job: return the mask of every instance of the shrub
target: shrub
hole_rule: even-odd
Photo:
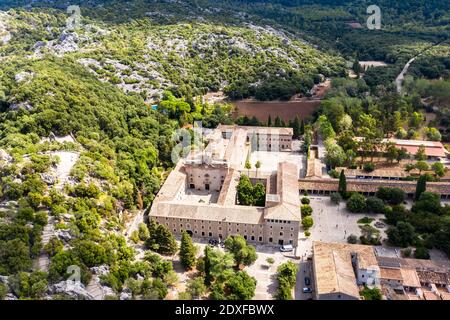
[[[375,167],[373,163],[365,163],[363,166],[363,170],[366,172],[371,172],[375,170]]]
[[[419,259],[429,259],[430,257],[429,252],[427,248],[423,246],[418,246],[414,252],[414,258]]]
[[[341,199],[341,195],[339,193],[335,192],[330,195],[330,201],[335,204],[338,205],[340,203]]]
[[[303,218],[302,219],[302,225],[305,230],[307,230],[313,226],[313,220],[311,216],[307,216]]]
[[[401,249],[402,256],[406,258],[412,257],[411,256],[412,252],[411,248],[406,248],[402,250]]]
[[[381,199],[391,204],[396,205],[401,203],[405,200],[406,196],[406,194],[402,189],[398,188],[397,188],[380,187],[376,193],[376,197]]]
[[[301,206],[301,211],[302,217],[310,216],[311,215],[313,211],[312,207],[308,204],[306,204]]]
[[[369,224],[373,221],[375,220],[372,218],[366,217],[364,217],[360,219],[356,222],[359,224]]]
[[[352,234],[347,237],[347,242],[351,244],[356,244],[358,241],[358,239],[356,235]]]
[[[375,287],[371,289],[367,287],[363,287],[365,288],[359,293],[364,297],[364,300],[381,300],[382,298],[382,294],[380,289]]]
[[[310,199],[306,197],[304,197],[301,199],[301,203],[304,204],[310,204]]]
[[[362,195],[358,193],[354,193],[349,199],[347,202],[347,207],[350,212],[356,213],[360,213],[365,211],[366,207],[366,198]]]
[[[328,172],[329,176],[335,179],[338,179],[340,174],[334,169],[333,169]]]
[[[384,207],[385,207],[384,203],[381,199],[374,197],[368,197],[366,200],[366,208],[368,212],[375,213],[380,213],[384,212]]]

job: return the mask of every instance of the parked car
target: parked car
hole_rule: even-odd
[[[312,293],[312,289],[307,287],[304,287],[303,289],[303,293]]]
[[[284,245],[280,247],[280,251],[283,252],[289,252],[294,250],[292,249],[294,249],[292,245],[288,244],[290,245]]]
[[[311,281],[309,277],[305,277],[304,280],[306,286],[309,286],[311,283]]]

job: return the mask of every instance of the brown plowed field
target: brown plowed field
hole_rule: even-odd
[[[266,122],[270,114],[273,122],[277,115],[285,121],[293,120],[298,115],[300,119],[304,119],[313,114],[314,111],[319,107],[321,102],[320,100],[302,101],[285,101],[287,102],[277,101],[264,102],[258,101],[237,101],[233,103],[237,108],[235,116],[246,116],[250,118],[254,116],[260,121]]]

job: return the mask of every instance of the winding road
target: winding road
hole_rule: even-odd
[[[405,65],[401,72],[397,77],[395,80],[395,82],[397,89],[397,93],[401,94],[403,87],[403,81],[406,73],[411,65],[415,60],[417,58],[427,51],[434,47],[439,45],[447,40],[448,39],[445,39],[426,48],[409,60]]]

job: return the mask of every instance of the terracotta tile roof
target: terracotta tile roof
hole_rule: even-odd
[[[189,204],[169,202],[159,202],[156,206],[156,216],[161,217],[179,218],[188,219],[193,219],[209,221],[217,221],[238,223],[251,224],[258,224],[263,223],[263,215],[264,211],[263,208],[242,206],[220,206],[216,204]]]
[[[356,284],[356,278],[353,269],[350,254],[346,251],[334,246],[334,244],[330,244],[318,242],[313,242],[313,253],[314,251],[313,261],[317,287],[315,288],[318,295],[337,293],[344,294],[355,298],[356,299],[360,299],[359,290]]]
[[[249,126],[227,125],[219,125],[217,128],[223,132],[227,131],[231,131],[240,128],[238,129],[243,129],[251,133],[255,132],[259,134],[282,135],[288,135],[292,136],[293,134],[293,129],[291,128],[279,127],[267,127]]]
[[[296,164],[288,162],[283,162],[278,164],[277,179],[277,193],[279,196],[280,204],[273,207],[266,208],[265,215],[265,219],[279,219],[284,220],[299,221],[301,220],[300,209],[300,203],[298,189],[298,168]]]
[[[433,292],[429,291],[425,291],[424,290],[423,295],[426,301],[427,300],[440,300],[438,296]]]
[[[376,257],[372,246],[346,244],[342,243],[324,243],[315,241],[313,244],[313,259],[315,274],[317,281],[317,289],[318,294],[338,293],[343,293],[359,299],[359,291],[355,274],[353,269],[351,256],[356,253],[358,261],[359,268],[364,269],[378,269]]]
[[[400,269],[395,268],[391,268],[381,267],[380,269],[380,273],[381,279],[392,280],[398,280],[402,281],[403,279],[402,274]]]
[[[413,140],[391,139],[383,139],[381,142],[385,144],[390,142],[395,144],[396,148],[405,148],[410,155],[415,155],[422,145],[425,149],[425,155],[432,157],[445,157],[448,153],[441,142],[428,141],[420,140]],[[361,141],[363,139],[360,137],[356,137],[355,140]]]
[[[376,192],[379,187],[398,187],[408,193],[414,193],[416,188],[416,182],[414,181],[381,180],[365,180],[347,179],[347,191],[362,192]],[[338,179],[299,179],[299,186],[300,190],[320,190],[337,192],[338,188]],[[435,192],[441,194],[450,195],[450,184],[445,182],[427,182],[427,191]]]
[[[421,284],[418,276],[416,271],[413,269],[401,268],[400,270],[402,275],[403,281],[403,285],[408,287],[419,288],[421,287]]]
[[[230,169],[225,178],[219,196],[217,203],[220,205],[233,205],[235,204],[236,196],[236,187],[239,181],[239,172],[233,169]]]

